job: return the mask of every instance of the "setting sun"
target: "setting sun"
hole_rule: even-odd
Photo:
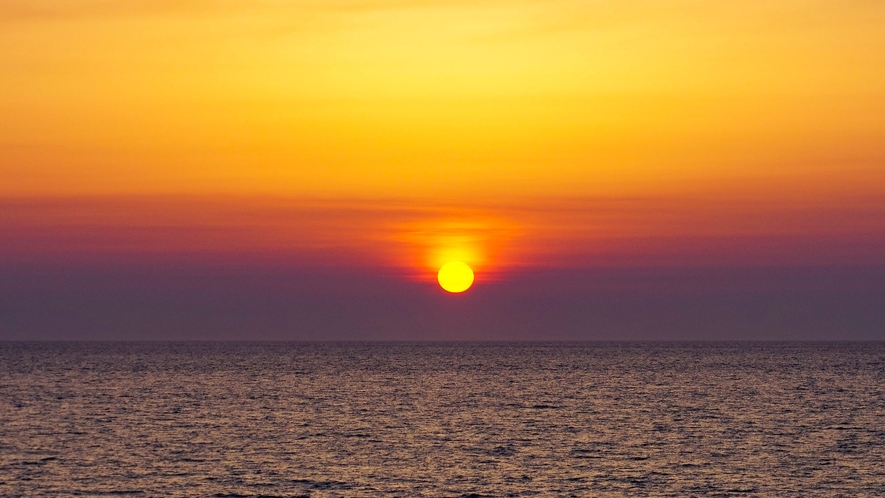
[[[884,339],[885,330],[885,40],[885,1],[697,0],[430,1],[426,0],[0,0],[0,340],[154,339],[295,340],[495,340]]]
[[[471,287],[474,281],[474,274],[471,268],[465,263],[458,261],[453,261],[445,264],[440,268],[438,275],[438,280],[441,287],[445,290],[451,293],[460,293],[465,291]]]

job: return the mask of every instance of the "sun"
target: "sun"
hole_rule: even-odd
[[[438,272],[438,280],[441,287],[445,290],[451,293],[460,293],[465,291],[470,288],[474,281],[474,274],[472,269],[466,264],[460,261],[452,261],[443,265]]]

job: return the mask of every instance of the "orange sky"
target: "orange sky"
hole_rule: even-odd
[[[523,265],[682,261],[782,262],[854,262],[876,260],[885,223],[885,3],[873,1],[529,1],[213,1],[7,0],[0,4],[0,222],[6,255],[122,251],[271,254],[296,260],[377,264],[426,273],[443,259],[465,259],[494,273]]]

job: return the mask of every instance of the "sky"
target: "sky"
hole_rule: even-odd
[[[4,0],[0,2],[0,340],[885,340],[885,29],[885,3],[867,0],[616,1],[612,0],[178,0]],[[446,294],[435,281],[438,267],[450,260],[465,261],[476,271],[475,286],[461,295]]]

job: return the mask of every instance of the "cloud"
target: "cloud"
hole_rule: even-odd
[[[429,280],[447,258],[462,259],[496,279],[528,267],[566,268],[571,267],[802,264],[885,264],[885,206],[874,200],[850,202],[787,202],[783,199],[748,201],[714,196],[687,198],[502,198],[484,203],[342,199],[325,200],[259,196],[107,196],[103,197],[0,199],[0,254],[6,263],[14,261],[179,261],[225,265],[260,264],[293,267],[339,266],[375,268]]]

